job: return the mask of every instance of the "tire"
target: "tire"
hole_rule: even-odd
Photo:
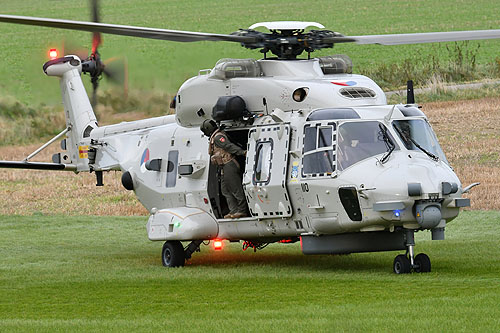
[[[394,273],[399,274],[406,274],[411,272],[411,264],[409,259],[404,255],[399,255],[395,257],[393,265],[393,269]]]
[[[430,272],[431,270],[431,262],[429,258],[426,254],[422,253],[421,253],[416,256],[414,261],[415,263],[415,272],[419,273],[423,273]]]
[[[180,267],[184,266],[185,262],[185,258],[184,249],[180,241],[168,241],[164,243],[162,250],[162,262],[163,266],[168,267]]]

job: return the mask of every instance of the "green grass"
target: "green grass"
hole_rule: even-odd
[[[419,92],[415,92],[415,99],[418,104],[440,101],[449,101],[472,100],[493,97],[498,97],[500,94],[500,84],[496,83],[497,84],[484,84],[481,88],[473,89],[457,89],[455,90],[441,87],[437,87],[434,91]],[[402,94],[394,94],[388,97],[388,103],[391,104],[406,103],[406,94],[405,90],[400,90]]]
[[[101,0],[101,20],[110,23],[216,33],[230,33],[240,28],[246,28],[255,22],[277,20],[301,20],[321,22],[328,28],[349,35],[400,33],[500,28],[500,3],[496,0],[478,0],[472,5],[466,1],[447,0],[397,1],[376,0],[370,1],[342,1],[319,0],[307,5],[302,1],[225,0],[211,1],[165,1]],[[61,47],[64,40],[90,48],[91,33],[0,23],[0,42],[2,46],[2,56],[0,62],[0,145],[24,144],[48,139],[61,131],[65,125],[62,113],[61,97],[57,79],[46,77],[40,68],[47,59],[48,48]],[[103,79],[101,83],[97,116],[101,124],[107,124],[104,116],[118,112],[141,112],[143,117],[162,115],[168,113],[170,100],[185,80],[196,75],[200,69],[212,68],[219,58],[261,58],[259,51],[243,49],[238,44],[221,42],[181,43],[108,35],[103,35],[104,43],[100,50],[103,59],[125,55],[129,65],[129,97],[126,101]],[[371,76],[385,91],[402,87],[408,79],[413,79],[417,88],[426,85],[435,75],[445,82],[458,82],[500,77],[500,40],[454,44],[447,43],[393,46],[343,44],[312,54],[317,56],[345,53],[353,59],[355,72]],[[1,14],[8,14],[80,20],[88,20],[90,16],[87,1],[77,2],[66,0],[48,3],[37,0],[2,0]],[[426,95],[421,101],[456,99],[455,93],[439,91]],[[486,95],[498,95],[498,87],[472,94],[474,98]],[[89,78],[84,76],[84,81],[91,92]]]
[[[165,269],[160,262],[161,242],[149,242],[146,237],[145,218],[37,216],[0,216],[0,331],[150,331],[155,330],[186,331],[494,331],[500,326],[500,250],[496,236],[500,233],[500,212],[474,212],[465,212],[447,228],[447,241],[431,242],[428,234],[417,234],[417,252],[425,252],[431,257],[433,269],[432,273],[397,276],[390,271],[395,253],[356,254],[345,256],[302,256],[299,245],[274,244],[257,253],[240,251],[240,244],[233,244],[221,252],[214,252],[208,247],[202,247],[185,268]]]
[[[309,4],[302,1],[227,0],[209,1],[164,1],[102,0],[102,22],[184,30],[229,33],[240,28],[246,28],[256,22],[274,20],[301,20],[321,22],[329,29],[353,35],[484,29],[498,29],[500,25],[500,3],[496,0],[478,0],[473,3],[463,0],[424,0],[416,2],[408,0],[341,1],[319,0]],[[199,69],[212,68],[218,59],[226,57],[241,58],[261,56],[258,52],[244,49],[235,43],[179,43],[106,35],[101,52],[104,58],[126,54],[129,63],[131,88],[146,90],[155,88],[173,94],[185,79],[197,74]],[[60,46],[62,39],[69,38],[88,47],[90,42],[90,33],[12,25],[1,23],[0,28],[0,41],[2,45],[2,58],[0,62],[0,91],[30,105],[60,103],[59,88],[54,78],[46,78],[40,68],[47,57],[47,50],[54,46]],[[355,72],[374,73],[384,83],[388,76],[401,76],[416,63],[436,59],[444,61],[454,57],[445,46],[454,47],[454,43],[446,44],[391,46],[340,44],[334,48],[315,53],[319,55],[346,53],[353,58]],[[1,13],[80,20],[89,20],[87,1],[77,2],[66,0],[48,3],[36,0],[3,0]],[[474,61],[479,65],[494,64],[497,57],[500,41],[480,41],[481,46]],[[470,42],[469,49],[472,53],[480,42]]]

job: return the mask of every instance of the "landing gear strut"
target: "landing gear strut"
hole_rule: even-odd
[[[164,243],[162,250],[162,260],[163,266],[168,267],[179,267],[184,266],[186,260],[190,259],[192,255],[195,251],[199,251],[202,240],[195,240],[190,243],[185,249],[180,241],[168,241]]]
[[[407,248],[406,255],[398,255],[394,260],[393,265],[393,269],[394,273],[398,274],[402,274],[411,273],[412,270],[418,273],[431,272],[431,263],[429,258],[425,253],[421,253],[414,257],[414,248],[415,244],[414,237],[414,231],[412,230],[406,229],[406,246]]]

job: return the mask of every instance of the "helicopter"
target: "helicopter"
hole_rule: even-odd
[[[99,23],[97,1],[93,1],[93,22],[76,21],[7,15],[0,15],[0,22],[87,31],[93,34],[92,53],[86,58],[69,54],[51,59],[43,65],[44,74],[59,78],[66,121],[66,128],[22,161],[0,161],[0,167],[96,173],[96,186],[103,186],[103,171],[121,171],[123,188],[135,192],[138,199],[150,213],[146,226],[149,240],[164,242],[161,254],[162,265],[169,267],[183,266],[206,240],[213,241],[215,249],[221,249],[224,241],[243,242],[243,248],[261,249],[273,242],[290,243],[299,242],[303,254],[342,254],[384,251],[406,251],[393,259],[393,271],[397,274],[431,271],[431,261],[425,253],[415,254],[415,231],[430,230],[433,240],[444,240],[445,226],[459,215],[460,208],[470,206],[470,200],[462,196],[480,183],[463,186],[447,160],[425,115],[414,101],[412,83],[408,84],[407,104],[388,105],[383,90],[370,78],[352,73],[352,62],[346,54],[311,58],[314,51],[332,47],[337,43],[347,43],[391,45],[500,38],[500,30],[458,31],[450,32],[349,36],[327,30],[320,23],[292,21],[262,22],[229,34],[204,33]],[[95,93],[100,77],[107,72],[98,52],[102,33],[179,42],[219,41],[240,43],[243,47],[261,51],[263,59],[221,59],[210,70],[203,70],[181,85],[171,105],[176,114],[99,127],[91,102],[82,81],[82,74],[89,74]],[[241,185],[245,194],[249,216],[240,218],[227,218],[228,204],[221,192],[220,171],[210,162],[209,141],[199,129],[205,120],[214,120],[233,142],[247,151],[239,161],[241,168]],[[30,162],[31,158],[59,139],[62,152],[53,155],[52,162]]]

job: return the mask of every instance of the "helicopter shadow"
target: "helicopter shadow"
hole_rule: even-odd
[[[327,255],[310,255],[306,256],[300,253],[297,254],[293,253],[286,254],[282,253],[252,253],[244,252],[209,253],[203,254],[195,254],[192,259],[186,262],[186,267],[209,267],[218,268],[247,267],[251,269],[266,267],[278,269],[287,269],[307,271],[338,272],[392,272],[391,267],[392,259],[386,260],[386,257],[378,257],[368,254]]]

